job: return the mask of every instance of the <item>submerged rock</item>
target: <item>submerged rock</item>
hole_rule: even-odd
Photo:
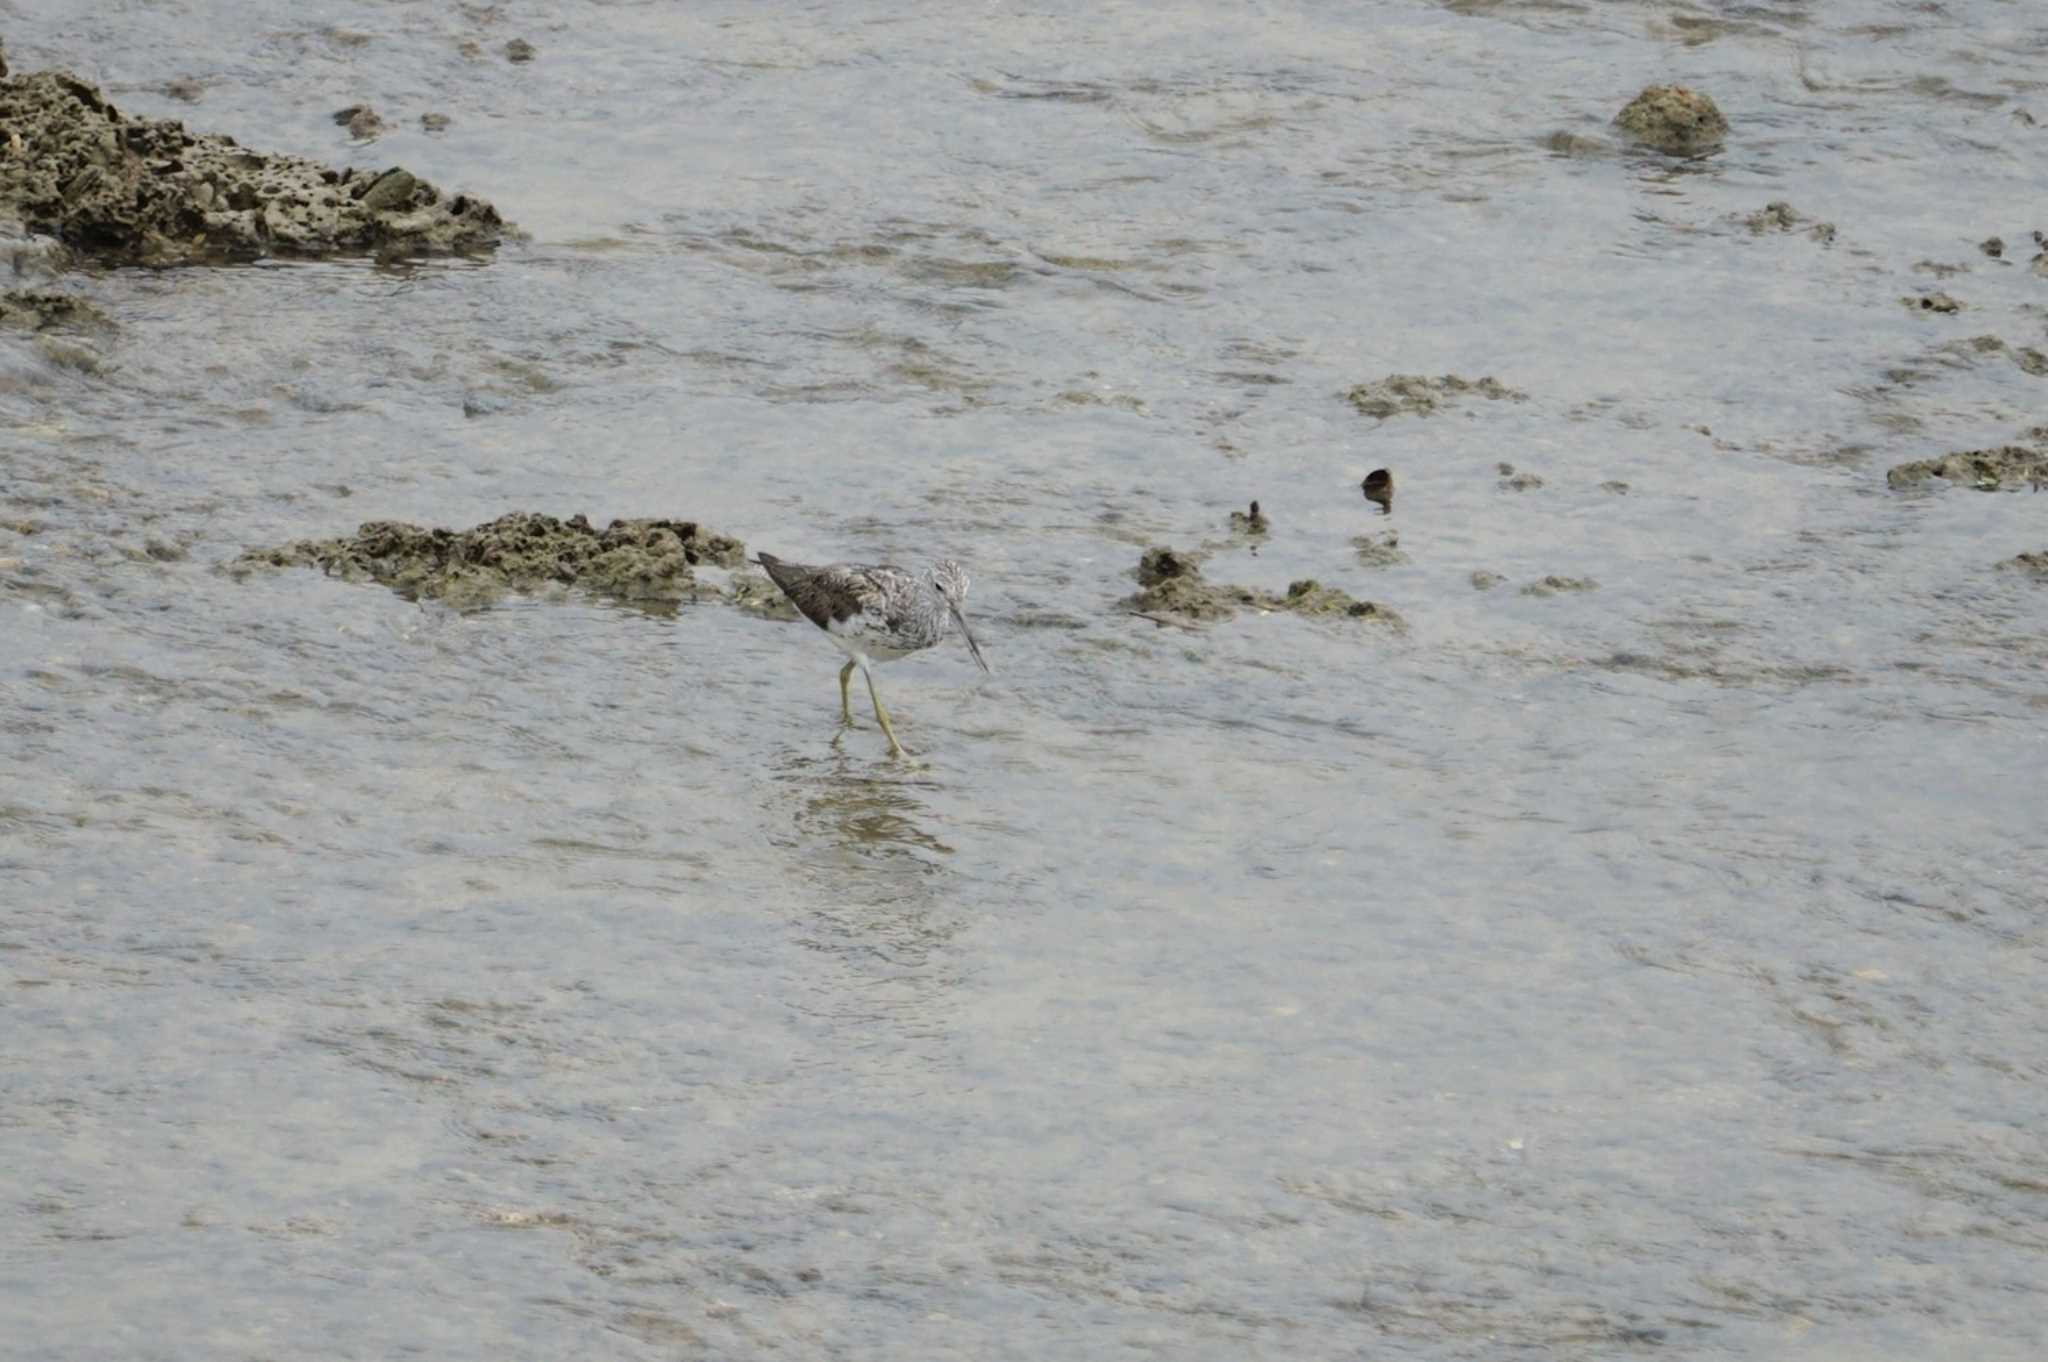
[[[1405,622],[1395,612],[1372,601],[1359,600],[1336,588],[1323,586],[1312,578],[1291,582],[1284,598],[1280,600],[1279,607],[1306,615],[1339,616],[1376,619],[1398,627],[1405,627]]]
[[[1545,597],[1564,592],[1580,592],[1596,590],[1599,584],[1591,578],[1570,578],[1557,575],[1548,575],[1523,587],[1521,594],[1528,596]]]
[[[1448,401],[1468,394],[1492,400],[1526,400],[1527,394],[1507,387],[1490,376],[1471,381],[1452,374],[1434,378],[1418,375],[1391,374],[1380,380],[1355,386],[1345,394],[1346,400],[1365,416],[1383,419],[1399,414],[1426,415],[1437,410]]]
[[[1362,481],[1361,486],[1365,499],[1380,506],[1383,514],[1391,514],[1395,485],[1390,469],[1380,468],[1370,471]]]
[[[1250,501],[1248,512],[1230,512],[1227,523],[1233,533],[1254,537],[1267,535],[1270,529],[1270,522],[1262,512],[1258,500]]]
[[[1935,314],[1952,315],[1962,310],[1964,305],[1952,296],[1942,291],[1934,291],[1922,294],[1901,296],[1900,302],[1910,310]]]
[[[1163,546],[1145,550],[1136,572],[1143,590],[1125,602],[1127,607],[1140,614],[1172,616],[1192,621],[1214,621],[1232,618],[1240,609],[1283,610],[1305,615],[1374,619],[1401,630],[1406,624],[1393,610],[1369,601],[1362,601],[1310,579],[1293,582],[1284,597],[1252,587],[1207,582],[1191,556]]]
[[[763,573],[743,573],[734,575],[727,586],[732,605],[744,611],[767,618],[790,621],[798,620],[801,616],[786,594]]]
[[[19,150],[0,157],[0,216],[11,216],[103,262],[154,265],[349,252],[416,254],[474,251],[497,244],[505,226],[491,204],[467,195],[449,196],[403,171],[335,170],[303,158],[249,151],[225,136],[189,133],[180,122],[124,116],[93,85],[62,71],[42,71],[0,80],[0,126],[19,140]]]
[[[238,568],[307,566],[350,580],[372,579],[411,599],[434,598],[459,607],[483,606],[510,592],[569,585],[635,602],[674,602],[697,594],[692,568],[703,562],[735,569],[745,561],[742,542],[707,530],[695,522],[663,519],[617,519],[600,532],[581,514],[563,520],[537,513],[514,513],[462,532],[389,521],[367,522],[352,536],[250,550],[235,561]]]
[[[1698,155],[1721,145],[1730,126],[1711,98],[1682,86],[1656,85],[1645,88],[1616,116],[1615,123],[1638,140],[1668,154],[1682,156]]]
[[[1370,567],[1386,567],[1408,562],[1407,556],[1399,547],[1398,531],[1388,530],[1380,533],[1355,536],[1351,541],[1361,564]]]
[[[1184,577],[1199,578],[1199,556],[1184,553],[1165,546],[1158,546],[1146,550],[1142,555],[1137,570],[1138,581],[1142,587],[1153,587],[1169,580]]]
[[[100,309],[83,299],[66,293],[36,290],[19,290],[0,293],[0,326],[39,330],[62,326],[110,328],[113,324]]]
[[[368,104],[350,105],[333,114],[333,121],[339,126],[346,128],[352,138],[365,141],[375,139],[385,128],[384,119]]]
[[[2022,445],[2009,445],[2001,447],[1952,453],[1940,458],[1909,462],[1891,468],[1887,474],[1888,485],[1895,489],[1919,485],[1936,478],[1986,491],[2017,490],[2025,485],[2037,489],[2048,484],[2048,450]]]
[[[1771,201],[1762,209],[1747,216],[1744,221],[1750,233],[1760,235],[1771,232],[1790,232],[1804,227],[1811,238],[1824,244],[1831,243],[1837,235],[1837,229],[1832,223],[1811,221],[1801,214],[1786,201]]]
[[[2048,582],[2048,549],[2038,552],[2022,553],[2011,559],[2003,561],[2000,566],[2005,568],[2017,570]]]

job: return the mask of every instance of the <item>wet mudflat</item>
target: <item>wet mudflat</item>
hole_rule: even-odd
[[[1,34],[12,70],[71,69],[126,113],[483,198],[523,233],[474,256],[61,270],[30,243],[0,328],[0,1335],[56,1356],[1350,1357],[2036,1358],[2048,1349],[2048,1073],[2043,1024],[2048,499],[2032,490],[2048,399],[2048,281],[2037,261],[2042,38],[1997,4],[1756,9],[1406,4],[1343,19],[1216,9],[917,17],[886,9],[284,6],[220,1],[100,17],[17,16]],[[728,541],[802,560],[962,558],[991,679],[956,644],[879,670],[911,762],[891,763],[870,720],[835,741],[837,652],[813,628],[754,609]],[[525,568],[517,590],[445,597],[346,557],[275,567],[247,556],[388,522],[466,532],[510,515],[660,523],[647,589],[596,590]],[[1657,83],[1709,91],[1729,129],[1697,160],[1633,145],[1614,114]],[[1234,592],[1228,612],[1131,611],[1162,546]],[[1403,622],[1287,606],[1304,580]],[[1387,514],[1359,486],[1384,466],[1398,483]]]

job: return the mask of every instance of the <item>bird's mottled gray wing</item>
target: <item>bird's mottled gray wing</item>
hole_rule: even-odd
[[[860,619],[867,628],[886,628],[893,601],[906,589],[914,589],[914,578],[893,567],[864,568],[846,565],[814,566],[790,563],[762,551],[756,557],[771,578],[805,617],[822,629],[848,631],[849,622]]]
[[[821,629],[829,629],[834,621],[843,622],[863,612],[858,582],[841,570],[787,562],[762,551],[756,557],[769,576],[804,616]]]

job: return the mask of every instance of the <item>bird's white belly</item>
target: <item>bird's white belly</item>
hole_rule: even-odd
[[[835,622],[826,629],[828,634],[850,657],[864,657],[871,662],[885,662],[899,659],[931,645],[921,640],[909,646],[888,631],[871,627],[863,620],[857,617],[843,622]]]

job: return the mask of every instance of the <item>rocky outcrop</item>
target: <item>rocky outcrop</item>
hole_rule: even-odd
[[[406,255],[478,251],[498,243],[506,227],[493,205],[472,196],[446,193],[402,169],[337,170],[300,157],[254,152],[221,135],[189,133],[178,121],[125,116],[92,85],[63,71],[43,71],[0,79],[0,211],[102,263],[161,266],[277,255],[313,256],[349,252]]]

